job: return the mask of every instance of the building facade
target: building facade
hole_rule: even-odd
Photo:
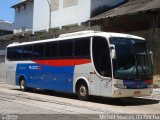
[[[34,31],[33,32],[46,30],[51,29],[60,29],[64,26],[68,26],[79,25],[79,26],[83,23],[87,21],[92,17],[103,12],[116,6],[127,0],[79,0],[23,0],[22,2],[17,4],[11,7],[15,8],[15,33],[30,30]]]
[[[3,40],[0,39],[0,82],[5,80],[5,74],[4,69],[5,69],[4,65],[5,57],[5,52],[6,52],[4,47],[3,46],[5,39],[4,37],[3,39],[3,36],[13,34],[13,24],[3,20],[0,20],[0,38],[1,36]]]
[[[8,35],[9,34],[13,34],[13,24],[6,21],[0,20],[0,36]],[[0,63],[3,62],[4,62],[5,50],[4,49],[0,49]],[[3,42],[2,44],[0,40],[0,48],[3,48],[1,47],[3,44]]]
[[[0,20],[0,36],[7,35],[8,34],[12,34],[13,32],[13,28],[14,30],[13,24],[3,20]]]
[[[33,5],[33,0],[22,0],[22,2],[17,4],[11,7],[14,8],[15,8],[15,12],[14,25],[14,33],[18,33],[26,31],[32,31],[33,27],[33,9],[34,3]]]

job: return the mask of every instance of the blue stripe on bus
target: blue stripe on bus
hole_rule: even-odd
[[[68,66],[62,67],[64,66],[58,67],[52,66],[48,66],[37,64],[19,64],[17,65],[16,74],[16,83],[18,86],[19,82],[19,77],[22,75],[24,75],[26,80],[27,87],[37,88],[44,89],[59,91],[73,93],[73,80],[74,70],[75,66]]]
[[[141,81],[131,80],[124,80],[123,82],[126,87],[127,85],[127,88],[134,89],[136,89],[147,88],[148,84],[142,80]]]

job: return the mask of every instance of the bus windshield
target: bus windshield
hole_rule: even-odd
[[[152,72],[152,68],[150,56],[146,46],[146,42],[143,40],[141,40],[129,38],[111,37],[113,38],[110,38],[110,44],[111,44],[115,45],[116,57],[117,58],[113,59],[113,66],[114,78],[121,79],[146,79],[151,76]]]

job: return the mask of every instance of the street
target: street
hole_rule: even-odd
[[[52,91],[36,90],[31,90],[27,92],[24,92],[20,91],[18,86],[14,86],[5,84],[4,83],[0,83],[0,114],[4,115],[9,114],[33,114],[31,115],[38,114],[43,114],[43,116],[39,117],[42,119],[45,115],[46,114],[55,115],[54,118],[60,119],[66,117],[66,114],[68,119],[83,119],[98,119],[100,114],[160,114],[160,104],[158,99],[156,100],[152,98],[137,98],[117,99],[113,99],[97,97],[91,97],[89,101],[79,101],[76,95],[61,93],[56,92]]]

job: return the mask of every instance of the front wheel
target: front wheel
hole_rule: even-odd
[[[26,82],[23,78],[21,81],[20,79],[20,90],[22,91],[26,91]]]
[[[78,96],[80,100],[85,100],[83,101],[88,100],[89,96],[88,92],[88,88],[86,84],[85,83],[81,83],[78,88]]]

